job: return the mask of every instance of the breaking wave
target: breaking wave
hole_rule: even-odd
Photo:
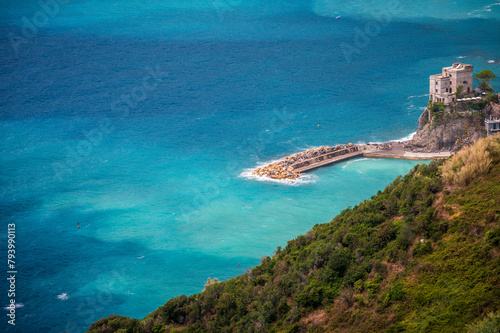
[[[239,176],[246,179],[265,182],[274,183],[290,186],[297,186],[301,185],[315,182],[318,178],[317,176],[309,173],[303,173],[300,177],[293,179],[275,179],[268,177],[263,176],[263,177],[256,175],[252,175],[252,173],[255,168],[249,168],[244,170]],[[266,163],[260,166],[267,165],[274,162],[269,162],[271,163]]]
[[[59,295],[57,295],[57,299],[62,300],[60,301],[64,301],[68,299],[69,299],[69,297],[67,293],[63,293]]]

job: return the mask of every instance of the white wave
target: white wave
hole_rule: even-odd
[[[416,131],[412,133],[409,134],[409,135],[394,141],[408,141],[413,139],[413,137],[416,133]]]
[[[407,141],[412,140],[413,136],[416,134],[416,130],[415,132],[411,133],[408,135],[399,139],[394,140],[382,141],[370,141],[369,144],[381,144],[389,142]]]
[[[417,98],[426,97],[424,96],[429,96],[429,94],[424,94],[422,95],[413,95],[406,98],[408,99]]]
[[[350,164],[358,162],[363,161],[369,160],[369,158],[357,158],[355,159],[354,159],[344,162],[342,167],[343,169],[350,165]]]
[[[145,257],[143,256],[139,256],[141,257],[137,257],[137,259],[141,259]]]
[[[238,176],[240,177],[252,180],[267,182],[277,183],[283,185],[292,186],[296,186],[304,184],[311,183],[315,182],[318,178],[316,175],[304,173],[300,177],[293,179],[275,179],[268,177],[263,176],[263,177],[256,175],[252,175],[253,169],[246,169]]]
[[[24,306],[24,304],[22,303],[15,303],[15,308],[23,308]],[[10,308],[11,307],[7,306],[3,308],[6,310],[10,310]]]
[[[63,301],[67,300],[68,298],[69,300],[69,297],[67,293],[63,293],[59,295],[57,295],[57,298]]]
[[[466,58],[466,56],[459,56],[456,58],[461,59]]]
[[[468,13],[469,16],[480,17],[481,17],[481,14],[485,12],[491,12],[493,6],[499,6],[500,4],[500,2],[496,2],[498,3],[493,3],[489,5],[483,7],[479,9],[474,10]]]

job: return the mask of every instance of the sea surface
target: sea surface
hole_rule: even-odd
[[[490,69],[500,75],[500,4],[493,1],[372,1],[292,0],[262,1],[222,0],[207,1],[95,0],[1,1],[0,8],[0,212],[1,332],[83,332],[95,320],[113,313],[142,318],[174,296],[201,292],[208,277],[225,280],[243,273],[288,241],[306,232],[316,224],[328,222],[339,212],[375,195],[397,176],[406,173],[417,163],[410,161],[363,158],[319,169],[296,182],[268,182],[250,177],[251,168],[312,147],[347,143],[380,142],[407,137],[417,130],[417,120],[428,100],[428,76],[457,61],[473,64],[475,70]],[[8,296],[7,251],[8,223],[15,224],[15,297]],[[15,326],[6,323],[10,299],[16,299]],[[492,86],[500,88],[498,77]]]

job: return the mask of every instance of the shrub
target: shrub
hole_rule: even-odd
[[[355,297],[355,302],[358,303],[359,306],[361,306],[365,305],[365,301],[363,297],[361,296],[357,296],[359,297]]]
[[[165,333],[166,331],[165,325],[163,323],[159,322],[153,326],[152,332],[155,333]]]
[[[467,185],[473,180],[479,176],[484,175],[490,168],[492,164],[492,159],[489,154],[493,153],[496,154],[500,153],[500,138],[499,135],[482,139],[481,139],[473,146],[462,150],[454,155],[440,167],[443,180],[449,186],[454,185],[463,186]]]
[[[413,250],[412,255],[415,257],[417,257],[429,254],[432,252],[431,242],[427,241],[423,241],[425,242],[419,242],[415,247]]]
[[[298,294],[294,299],[299,306],[305,308],[315,308],[321,305],[323,291],[322,288],[318,287],[314,285],[308,285],[305,289]]]
[[[395,283],[383,296],[383,303],[385,307],[389,306],[393,301],[403,301],[406,299],[406,295],[403,289],[403,285],[400,283]]]
[[[202,290],[207,290],[205,289],[212,285],[217,284],[219,282],[218,278],[211,279],[209,276],[205,285],[204,284],[204,289]]]
[[[495,312],[497,313],[489,313],[488,316],[479,322],[475,324],[469,325],[467,327],[467,331],[470,333],[496,333],[500,332],[500,312]]]
[[[184,294],[175,298],[171,299],[164,305],[159,309],[160,315],[163,319],[166,324],[175,323],[181,323],[186,314],[184,307],[189,302],[187,297]]]
[[[443,111],[445,110],[445,106],[444,102],[435,102],[437,103],[432,103],[432,105],[430,107],[430,111],[433,112],[438,112]]]
[[[494,246],[500,246],[500,228],[497,228],[493,230],[487,232],[487,236],[486,238],[490,244],[491,244]]]
[[[364,286],[365,288],[368,292],[369,297],[374,298],[380,289],[380,283],[383,279],[378,273],[373,280],[365,283]]]
[[[332,275],[339,277],[343,277],[345,274],[352,260],[352,256],[350,252],[346,249],[337,250],[332,253],[329,260],[327,264],[328,269],[331,271]]]

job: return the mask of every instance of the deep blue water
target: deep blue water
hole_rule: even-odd
[[[289,240],[309,230],[314,224],[327,222],[346,207],[367,199],[416,164],[409,161],[360,159],[317,170],[295,184],[256,181],[245,176],[250,168],[310,147],[351,142],[383,141],[405,137],[416,130],[416,121],[428,99],[428,76],[457,61],[473,64],[476,71],[488,68],[500,74],[500,6],[490,1],[404,2],[392,7],[382,2],[350,1],[278,1],[270,5],[262,1],[93,1],[73,0],[47,9],[46,21],[38,1],[0,1],[0,25],[0,199],[2,254],[7,259],[7,224],[16,223],[16,327],[9,325],[4,314],[0,326],[9,332],[82,332],[95,320],[113,313],[142,318],[175,295],[200,292],[208,277],[226,279],[242,273]],[[347,44],[357,49],[348,60],[342,50]],[[370,36],[360,41],[355,32],[367,29]],[[2,307],[8,304],[7,292],[1,292]],[[8,270],[6,259],[1,259],[3,275]],[[384,11],[381,24],[373,18]],[[8,290],[5,278],[1,289]],[[37,22],[36,31],[28,26]]]

